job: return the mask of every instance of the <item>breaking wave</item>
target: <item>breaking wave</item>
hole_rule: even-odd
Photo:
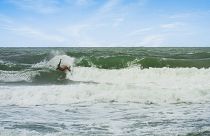
[[[210,78],[210,69],[204,66],[208,67],[208,58],[192,60],[191,59],[181,60],[146,57],[137,60],[136,57],[122,56],[94,57],[88,56],[90,57],[79,56],[78,59],[74,53],[73,57],[69,56],[62,52],[55,51],[50,53],[47,57],[43,57],[41,61],[32,64],[30,63],[20,63],[2,60],[0,62],[0,100],[1,104],[33,105],[54,104],[69,104],[77,102],[90,101],[90,102],[99,101],[106,101],[113,102],[117,101],[124,102],[157,103],[177,103],[181,102],[192,103],[202,103],[210,100],[209,84]],[[62,60],[62,65],[71,66],[72,72],[60,72],[55,70],[61,58]],[[92,60],[88,60],[88,58],[92,58]],[[190,67],[195,65],[198,67]],[[20,86],[16,86],[17,83]]]
[[[160,68],[140,69],[136,67],[118,70],[111,70],[92,68],[79,67],[75,67],[73,75],[69,74],[68,73],[66,77],[68,82],[61,81],[66,85],[52,85],[48,86],[39,84],[35,87],[31,86],[0,86],[0,104],[31,105],[56,104],[69,104],[73,103],[90,101],[91,102],[97,101],[102,102],[104,101],[113,102],[117,101],[122,102],[133,102],[146,103],[150,104],[155,103],[159,104],[162,103],[199,103],[208,102],[210,99],[210,92],[209,90],[210,86],[209,82],[210,78],[210,69],[184,68],[170,69],[172,68]],[[49,73],[39,73],[39,76],[35,76],[37,81],[44,82],[46,80],[50,81],[47,74],[51,76],[56,76],[56,73],[52,74],[50,71]],[[52,82],[56,82],[53,79]]]

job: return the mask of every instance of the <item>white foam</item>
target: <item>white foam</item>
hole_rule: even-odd
[[[21,130],[19,129],[0,129],[0,136],[69,136],[69,134],[67,133],[62,132],[52,133],[42,133],[34,131],[30,131],[22,129]]]
[[[85,81],[91,81],[98,82],[98,84],[88,83],[83,83],[67,85],[36,86],[0,86],[0,103],[4,105],[10,104],[25,105],[32,105],[55,104],[67,104],[79,102],[92,101],[113,101],[128,102],[126,101],[145,103],[149,102],[156,103],[169,103],[184,102],[201,103],[206,102],[210,100],[210,90],[209,92],[210,84],[209,82],[210,78],[210,69],[200,69],[192,68],[182,69],[184,68],[176,69],[165,68],[159,69],[147,69],[143,70],[135,68],[130,69],[114,70],[108,70],[88,68],[77,68],[72,78]]]
[[[39,73],[35,71],[0,71],[0,81],[5,82],[10,82],[25,81],[29,82],[31,81],[31,77],[33,77]]]
[[[44,60],[40,62],[32,65],[31,67],[34,68],[46,68],[50,66],[47,65],[47,61],[45,60]]]
[[[209,84],[210,76],[210,69],[185,68],[159,68],[141,69],[137,67],[128,68],[124,69],[116,69],[110,70],[94,68],[90,67],[91,68],[83,67],[75,67],[73,73],[73,75],[69,74],[66,76],[70,79],[77,81],[90,81],[102,83],[121,84],[146,84],[150,83],[153,84],[162,83],[164,86],[166,82],[167,83],[173,84],[175,83],[180,84],[184,84],[189,82],[189,86],[190,88],[190,84],[195,84],[199,81],[202,85]]]
[[[74,58],[66,55],[58,55],[54,57],[46,63],[48,64],[46,65],[56,68],[60,60],[61,59],[62,59],[61,64],[62,65],[73,66],[74,62]]]
[[[62,59],[61,64],[62,65],[73,66],[74,64],[74,60],[76,60],[72,57],[65,55],[57,55],[55,56],[48,61],[44,60],[40,62],[33,65],[32,64],[32,68],[51,68],[56,69],[56,68],[59,63],[60,59]]]

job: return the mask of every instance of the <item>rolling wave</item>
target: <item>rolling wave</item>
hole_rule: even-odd
[[[56,68],[58,63],[61,58],[62,60],[62,64],[64,65],[68,65],[73,66],[74,60],[74,58],[64,55],[59,55],[54,57],[48,61],[45,60],[35,64],[31,65],[19,65],[11,63],[6,63],[4,62],[2,63],[3,67],[1,67],[0,74],[0,83],[21,83],[21,84],[25,82],[26,83],[45,84],[53,84],[64,83],[64,80],[66,84],[66,73],[58,71],[56,71]]]
[[[80,58],[76,63],[77,66],[90,67],[95,67],[105,69],[120,69],[129,67],[134,66],[138,66],[142,68],[151,68],[149,67],[156,68],[164,68],[162,67],[177,68],[181,67],[184,68],[192,67],[201,68],[209,68],[210,66],[210,59],[180,59],[168,58],[148,57],[137,58],[132,56],[110,56],[108,57],[90,57]]]
[[[60,55],[57,54],[49,60],[45,59],[37,63],[33,64],[20,64],[22,63],[15,64],[15,63],[0,61],[0,82],[6,83],[13,82],[24,82],[42,84],[52,84],[61,83],[67,80],[81,81],[90,82],[98,82],[102,81],[110,83],[115,83],[117,79],[120,80],[116,82],[135,83],[141,82],[149,77],[149,76],[154,75],[153,78],[157,76],[169,76],[174,75],[174,78],[177,78],[177,74],[179,75],[183,75],[183,79],[189,76],[193,76],[193,74],[198,73],[204,74],[204,77],[209,74],[209,68],[203,69],[210,64],[208,59],[204,60],[175,60],[167,59],[149,58],[135,59],[132,57],[127,56],[121,57],[111,57],[95,58],[86,62],[83,60],[88,58],[77,59],[73,57],[66,55]],[[73,72],[69,73],[60,72],[56,70],[57,65],[61,58],[62,60],[62,65],[71,66]],[[197,68],[192,66],[196,65]]]
[[[179,58],[160,57],[160,55],[156,57],[147,55],[139,57],[135,55],[119,53],[115,55],[111,53],[101,56],[98,51],[96,55],[92,52],[84,53],[80,56],[75,56],[79,54],[72,54],[74,57],[67,55],[64,52],[54,51],[48,56],[42,56],[42,58],[38,63],[36,58],[33,64],[31,58],[29,62],[22,63],[10,60],[11,61],[2,59],[0,62],[0,100],[3,103],[7,102],[7,104],[30,104],[34,105],[51,104],[67,104],[85,101],[108,101],[112,102],[119,101],[124,102],[157,103],[202,102],[209,101],[210,95],[209,90],[210,86],[209,82],[210,78],[209,58],[201,58],[203,57],[208,57],[208,54],[203,56],[195,52],[200,58],[193,59],[187,58],[183,59]],[[72,72],[64,72],[56,71],[56,68],[60,60],[62,59],[61,65],[71,66]],[[24,87],[16,85],[24,85]],[[28,98],[32,98],[29,102]],[[191,53],[187,55],[193,55]]]

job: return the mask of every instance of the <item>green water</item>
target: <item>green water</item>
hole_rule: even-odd
[[[85,67],[95,67],[105,69],[119,69],[128,67],[133,66],[138,66],[142,68],[147,68],[152,67],[156,68],[167,67],[173,68],[180,67],[187,67],[206,68],[210,67],[210,48],[145,48],[140,48],[0,48],[0,60],[2,61],[0,64],[0,70],[9,70],[7,71],[21,70],[29,68],[31,64],[35,64],[40,62],[44,60],[48,60],[57,54],[65,54],[72,57],[76,58],[75,65]],[[10,62],[9,64],[5,62]]]

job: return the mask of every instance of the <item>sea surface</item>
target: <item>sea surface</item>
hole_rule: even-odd
[[[147,48],[141,47],[139,48],[0,48],[0,135],[5,136],[97,136],[179,136],[210,136],[210,48]],[[71,66],[71,72],[65,72],[56,71],[56,68],[61,58],[61,65],[66,65]]]

